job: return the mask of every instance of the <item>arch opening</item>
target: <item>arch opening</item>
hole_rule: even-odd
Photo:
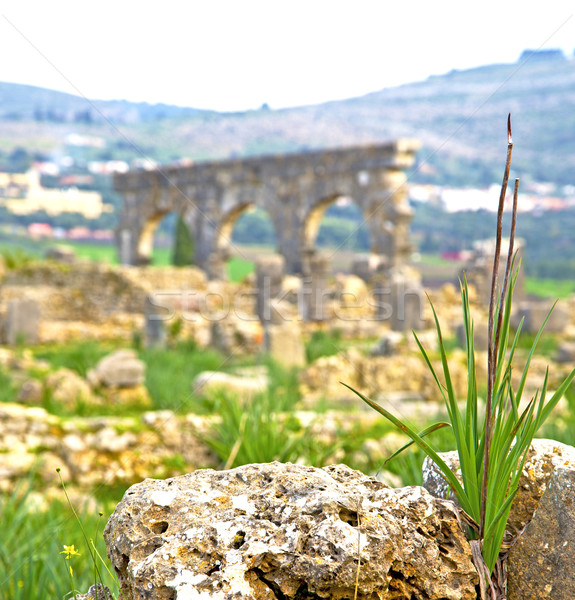
[[[335,271],[349,271],[355,256],[359,253],[366,253],[370,251],[370,231],[361,207],[351,197],[340,195],[324,199],[315,206],[309,214],[305,224],[303,245],[309,254],[317,249],[330,250],[333,254],[333,267]]]
[[[220,255],[226,262],[226,274],[231,281],[239,281],[254,271],[256,258],[262,254],[276,252],[277,240],[275,227],[267,211],[257,207],[252,203],[247,203],[239,206],[229,212],[224,219],[219,229],[216,241],[216,247]]]
[[[138,263],[143,264],[149,264],[158,266],[175,265],[181,266],[193,264],[193,236],[186,223],[176,211],[164,211],[158,213],[146,222],[141,232],[137,245]]]

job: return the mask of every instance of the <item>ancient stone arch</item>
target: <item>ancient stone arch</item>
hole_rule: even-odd
[[[349,196],[360,208],[369,227],[372,253],[384,256],[391,265],[404,263],[410,250],[408,234],[411,212],[406,198],[405,170],[412,165],[420,143],[411,139],[400,139],[387,144],[361,146],[331,150],[209,162],[180,166],[168,166],[150,170],[138,170],[115,176],[114,187],[124,198],[117,235],[120,259],[123,264],[144,264],[149,261],[154,230],[163,216],[172,211],[179,213],[189,226],[195,238],[195,263],[215,276],[221,275],[222,267],[230,252],[233,225],[242,212],[251,207],[258,207],[267,211],[276,229],[278,244],[277,252],[284,256],[287,272],[298,273],[305,269],[305,263],[314,252],[313,243],[324,211],[338,197]]]

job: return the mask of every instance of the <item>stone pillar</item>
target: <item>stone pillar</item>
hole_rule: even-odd
[[[329,319],[328,308],[328,281],[331,271],[331,257],[321,253],[317,253],[309,258],[309,271],[305,275],[302,288],[304,297],[303,308],[303,314],[304,320],[311,321],[323,321]]]
[[[206,268],[207,275],[210,280],[216,280],[223,281],[227,279],[226,267],[227,263],[227,257],[219,253],[215,252],[209,256],[207,263]]]
[[[385,263],[381,263],[377,268],[375,274],[372,278],[373,290],[373,294],[375,305],[375,319],[378,321],[386,321],[390,319],[391,315],[391,305],[389,299],[389,291],[390,287],[389,278],[389,269]]]
[[[39,332],[40,310],[38,302],[31,299],[19,299],[17,300],[10,300],[8,304],[4,331],[6,343],[10,345],[23,344],[35,344],[39,342]]]
[[[195,264],[200,268],[209,273],[213,259],[213,255],[218,253],[216,240],[217,236],[216,233],[217,224],[219,224],[219,216],[211,214],[207,216],[201,212],[195,213],[196,219],[191,227],[188,215],[186,215],[186,221],[189,225],[192,232],[193,230],[195,248],[194,257]]]
[[[381,178],[382,191],[376,196],[371,197],[367,204],[369,217],[368,222],[372,243],[372,251],[378,254],[382,254],[388,257],[390,266],[401,267],[408,262],[412,247],[409,237],[409,226],[413,216],[413,211],[407,202],[406,175],[400,170],[388,170]]]
[[[294,322],[279,324],[267,324],[264,329],[264,348],[271,358],[287,367],[302,367],[306,364],[305,348],[299,323]]]
[[[388,321],[392,330],[397,331],[407,331],[424,329],[426,325],[424,317],[425,305],[425,296],[423,288],[419,279],[415,273],[405,268],[395,268],[379,271],[374,282],[374,295],[376,303],[376,320]]]
[[[394,225],[393,237],[394,253],[394,265],[399,266],[407,264],[413,250],[413,245],[410,239],[409,228],[413,215],[413,209],[406,203],[402,203],[394,206],[392,218]]]
[[[162,348],[166,347],[166,328],[165,324],[166,314],[166,308],[154,303],[154,298],[148,294],[145,299],[144,312],[145,322],[144,341],[145,348],[157,347]]]
[[[401,271],[393,275],[391,283],[391,294],[393,306],[391,321],[391,328],[395,331],[403,331],[420,330],[425,328],[424,312],[425,302],[425,296],[423,288],[420,282],[416,279]]]
[[[284,274],[285,262],[284,257],[278,254],[272,254],[260,257],[256,262],[256,311],[261,323],[264,324],[270,322],[272,318],[272,300],[281,294]]]
[[[118,236],[119,248],[119,261],[121,265],[132,265],[134,260],[133,250],[132,235],[131,231],[126,228],[122,228],[119,232]]]

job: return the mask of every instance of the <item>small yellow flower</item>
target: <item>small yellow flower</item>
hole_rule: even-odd
[[[21,589],[22,588],[24,587],[24,581],[22,580],[18,580],[17,583],[17,587]]]
[[[81,553],[76,550],[75,545],[69,545],[71,546],[64,545],[64,550],[59,553],[64,554],[66,554],[65,558],[70,560],[71,556],[79,556]]]

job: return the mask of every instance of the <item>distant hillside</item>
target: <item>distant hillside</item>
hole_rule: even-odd
[[[94,100],[88,101],[82,97],[62,92],[26,85],[0,82],[0,120],[5,121],[19,121],[36,120],[42,122],[95,123],[103,123],[110,119],[118,123],[129,123],[149,121],[166,118],[188,117],[201,113],[209,114],[211,112],[162,104],[134,103],[123,100],[108,101]]]
[[[200,160],[340,146],[365,142],[382,142],[398,137],[417,137],[424,145],[412,176],[413,181],[427,181],[445,185],[486,185],[500,179],[506,150],[506,115],[512,113],[514,141],[514,173],[524,177],[563,184],[575,184],[575,60],[525,53],[519,63],[493,65],[431,77],[424,81],[382,90],[362,97],[312,106],[281,110],[263,109],[238,113],[221,113],[178,107],[121,101],[88,101],[76,96],[33,87],[6,83],[0,84],[0,158],[19,147],[47,154],[63,155],[66,137],[71,131],[101,137],[108,143],[104,149],[91,150],[90,159],[133,158],[147,156],[164,163],[184,157]]]

